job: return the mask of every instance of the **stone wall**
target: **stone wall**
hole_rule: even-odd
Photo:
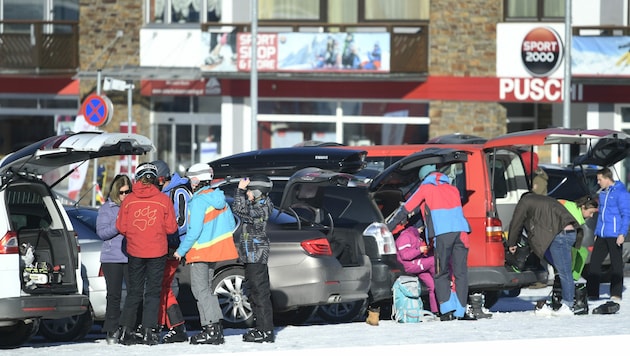
[[[496,75],[496,24],[502,21],[503,15],[502,0],[441,0],[431,2],[431,11],[429,29],[430,42],[429,59],[429,76],[493,77]],[[499,103],[477,102],[431,101],[429,114],[431,121],[429,136],[433,137],[457,132],[490,138],[506,132],[506,110]]]
[[[80,89],[82,100],[88,95],[97,91],[96,73],[98,69],[108,70],[139,66],[140,30],[143,23],[143,0],[80,0],[80,26],[79,30],[80,62]],[[148,98],[140,96],[140,82],[135,80],[132,98],[132,118],[137,126],[137,132],[150,138]],[[114,105],[114,112],[111,122],[100,129],[110,132],[119,132],[121,122],[128,122],[128,105],[127,92],[110,91],[105,93],[111,100]],[[102,187],[105,193],[113,176],[116,162],[119,158],[115,157],[98,160],[100,164],[105,164],[108,182]],[[92,176],[92,165],[88,174],[88,181]],[[139,157],[140,163],[148,159],[144,157]],[[117,36],[122,30],[122,36]]]

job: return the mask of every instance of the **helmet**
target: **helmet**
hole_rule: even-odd
[[[155,179],[157,176],[158,169],[155,165],[149,162],[145,162],[137,166],[135,176],[137,180],[138,180],[143,177],[147,177],[149,179]]]
[[[262,174],[255,174],[250,177],[250,181],[247,187],[247,189],[252,191],[254,194],[254,198],[258,198],[263,195],[268,195],[272,188],[273,184],[271,180],[266,175]]]
[[[198,163],[191,166],[187,171],[186,176],[190,178],[192,183],[195,179],[199,181],[211,181],[213,178],[213,169],[208,164],[204,163]]]
[[[169,167],[165,161],[161,160],[157,160],[152,162],[151,163],[156,166],[157,170],[157,176],[159,177],[163,177],[167,178],[170,177],[170,171]]]

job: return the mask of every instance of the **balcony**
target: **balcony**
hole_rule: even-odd
[[[26,21],[15,20],[11,21],[0,21],[0,72],[5,73],[28,74],[28,73],[49,74],[69,72],[77,72],[79,65],[79,45],[78,22],[70,21]]]

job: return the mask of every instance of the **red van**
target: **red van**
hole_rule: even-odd
[[[585,154],[579,158],[592,164],[607,165],[630,153],[630,136],[618,131],[606,130],[585,130],[554,128],[518,132],[504,135],[488,140],[472,137],[436,139],[431,143],[419,145],[381,146],[354,146],[349,148],[366,151],[368,168],[365,175],[374,177],[370,189],[385,218],[416,190],[418,183],[417,173],[421,165],[439,163],[439,159],[432,163],[426,152],[432,148],[450,148],[467,153],[467,161],[441,165],[440,170],[450,176],[453,183],[460,191],[465,215],[471,226],[469,259],[469,286],[471,293],[484,292],[487,307],[493,305],[503,289],[518,289],[537,281],[533,272],[516,272],[505,267],[505,251],[503,243],[504,232],[507,232],[514,209],[522,194],[529,191],[530,185],[521,155],[524,150],[530,150],[534,146],[557,144],[581,145]]]

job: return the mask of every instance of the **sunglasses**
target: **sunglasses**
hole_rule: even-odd
[[[132,190],[128,189],[126,190],[119,190],[119,195],[126,195],[132,192],[130,191]]]

